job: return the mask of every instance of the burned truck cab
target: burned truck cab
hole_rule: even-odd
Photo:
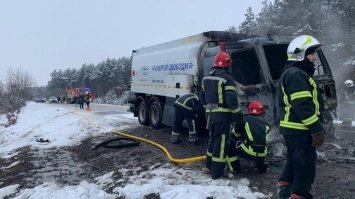
[[[274,126],[278,126],[279,118],[279,112],[277,92],[278,92],[279,80],[287,59],[287,46],[294,37],[283,37],[279,36],[275,37],[267,36],[269,37],[258,37],[242,40],[235,42],[225,42],[225,50],[231,55],[232,61],[232,66],[230,67],[230,71],[238,85],[239,89],[239,101],[245,113],[246,113],[247,107],[250,101],[257,99],[264,103],[266,110],[266,118],[269,123]],[[317,68],[314,77],[318,84],[325,104],[325,110],[324,117],[325,123],[332,123],[332,119],[335,115],[337,103],[335,84],[333,76],[329,65],[321,49],[320,48],[317,52],[319,58],[315,64]]]

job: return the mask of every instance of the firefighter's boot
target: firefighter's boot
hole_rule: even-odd
[[[291,186],[289,182],[283,181],[279,181],[277,184],[277,191],[279,199],[289,199],[291,194]]]
[[[175,144],[180,142],[179,136],[180,134],[173,131],[172,132],[170,141],[172,141],[170,142]]]
[[[227,178],[228,179],[233,179],[235,176],[235,172],[230,171],[227,167],[224,171],[223,177]]]
[[[237,160],[233,163],[232,164],[234,172],[236,175],[241,173],[241,169],[240,160],[239,159]]]
[[[192,143],[197,143],[198,141],[197,133],[195,132],[189,132],[189,142]]]
[[[257,158],[254,163],[256,168],[259,173],[266,173],[267,167],[267,165],[265,163],[264,158]]]

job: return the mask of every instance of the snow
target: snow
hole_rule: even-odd
[[[0,170],[2,170],[10,168],[15,166],[19,163],[21,162],[19,161],[17,161],[13,163],[8,166],[4,167],[1,167]]]
[[[343,41],[338,43],[332,44],[328,47],[329,50],[334,52],[335,51],[339,50],[339,48],[341,48],[345,46],[345,42]]]
[[[19,154],[19,152],[15,152],[7,155],[1,157],[4,159],[6,159],[14,157]]]
[[[245,178],[224,179],[212,180],[209,175],[201,171],[199,172],[170,164],[155,168],[153,164],[149,171],[141,172],[133,172],[130,170],[122,168],[119,172],[128,176],[128,181],[116,186],[111,193],[107,193],[105,188],[112,186],[114,181],[113,174],[118,171],[113,171],[101,176],[97,176],[93,182],[82,181],[76,185],[59,185],[54,182],[47,182],[32,188],[18,188],[21,186],[15,184],[7,187],[1,187],[3,183],[0,178],[0,198],[6,197],[12,194],[13,198],[26,198],[30,199],[34,198],[38,199],[45,198],[67,198],[65,199],[78,198],[86,199],[93,198],[97,199],[116,198],[122,196],[128,199],[138,199],[142,198],[146,195],[153,193],[159,194],[162,199],[174,198],[181,199],[191,198],[198,199],[204,199],[208,197],[228,199],[237,198],[268,198],[268,195],[258,192],[252,191],[249,187],[249,180]],[[39,103],[35,103],[29,102],[21,111],[18,116],[18,120],[16,124],[6,128],[2,125],[0,127],[0,157],[7,160],[17,156],[18,152],[16,150],[28,145],[32,148],[55,148],[79,144],[81,140],[114,130],[119,130],[136,125],[139,125],[136,118],[130,113],[95,114],[92,112],[83,111],[72,105],[67,105]],[[0,170],[7,169],[19,163],[15,160],[6,167],[0,168]],[[0,116],[0,124],[5,124],[4,116]],[[37,142],[41,139],[49,142]]]
[[[4,197],[14,193],[16,193],[16,191],[19,186],[20,185],[12,185],[10,186],[5,187],[1,188],[0,189],[0,198],[4,198]]]
[[[344,122],[340,120],[333,120],[333,124],[340,125]],[[354,128],[355,124],[355,121],[351,121],[350,127],[351,126],[353,126]]]
[[[107,193],[100,189],[98,185],[93,184],[86,181],[82,181],[79,185],[62,187],[50,182],[43,183],[43,184],[38,186],[31,189],[27,189],[21,190],[19,194],[18,194],[13,198],[23,199],[21,198],[32,199],[39,199],[58,198],[75,199],[79,198],[84,199],[96,199],[100,198],[105,199],[114,199],[115,196]]]
[[[355,65],[355,57],[351,57],[343,64],[346,65],[353,65],[351,66]]]
[[[1,127],[1,126],[5,125],[7,122],[6,115],[4,114],[2,115],[0,115],[0,129]]]
[[[84,128],[82,128],[82,118],[76,115],[69,109],[60,108],[54,107],[50,104],[40,104],[30,103],[29,105],[24,107],[19,115],[17,123],[7,128],[0,131],[1,136],[0,139],[0,155],[2,156],[14,150],[26,146],[39,147],[47,147],[49,148],[75,144],[85,137],[87,133],[86,133]],[[46,146],[36,140],[41,139],[45,140],[47,139],[50,141]],[[67,117],[70,113],[71,117]]]
[[[90,118],[90,113],[78,111],[77,107],[56,106],[52,104],[33,103],[31,102],[22,109],[16,124],[9,127],[8,128],[0,127],[0,155],[1,157],[19,148],[26,146],[49,148],[74,145],[78,143],[82,140],[91,136],[99,135],[99,134],[113,129],[112,126],[108,126],[104,121],[106,120],[111,121],[115,121],[115,119],[126,120],[133,120],[131,114],[125,114],[114,117],[108,114],[108,118],[104,117],[100,117],[99,119],[93,118],[95,119]],[[93,121],[97,121],[103,124],[99,130],[98,127]],[[48,142],[37,142],[41,139],[50,141]],[[92,134],[92,132],[97,132],[97,134]],[[93,131],[94,128],[98,131]]]
[[[143,198],[143,196],[152,193],[160,193],[161,199],[178,198],[185,198],[204,199],[208,197],[219,198],[237,198],[241,197],[250,199],[255,198],[265,198],[264,194],[260,193],[252,193],[248,186],[250,182],[244,178],[236,180],[229,180],[225,179],[211,180],[208,175],[203,173],[184,169],[185,168],[159,168],[154,170],[141,173],[140,175],[130,177],[130,179],[133,183],[121,188],[116,188],[112,191],[119,193],[127,199],[134,199]],[[153,176],[153,178],[147,180],[144,176]]]

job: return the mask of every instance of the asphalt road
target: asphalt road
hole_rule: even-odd
[[[122,114],[131,113],[129,110],[129,106],[114,105],[108,104],[104,104],[90,103],[91,110],[93,113],[102,114]],[[79,105],[77,104],[52,104],[55,105],[59,106],[70,107],[68,106],[74,107],[77,109],[79,109]],[[86,108],[86,104],[84,104],[84,111]]]
[[[99,104],[93,103],[91,104],[90,104],[92,112],[95,113],[115,114],[121,114],[130,113],[128,109],[129,109],[129,106],[110,105],[108,104]]]

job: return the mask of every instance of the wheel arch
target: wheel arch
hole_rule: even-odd
[[[155,96],[151,96],[148,100],[148,106],[150,106],[152,102],[157,101],[159,101],[163,109],[166,99],[166,97],[165,97],[154,95]]]

